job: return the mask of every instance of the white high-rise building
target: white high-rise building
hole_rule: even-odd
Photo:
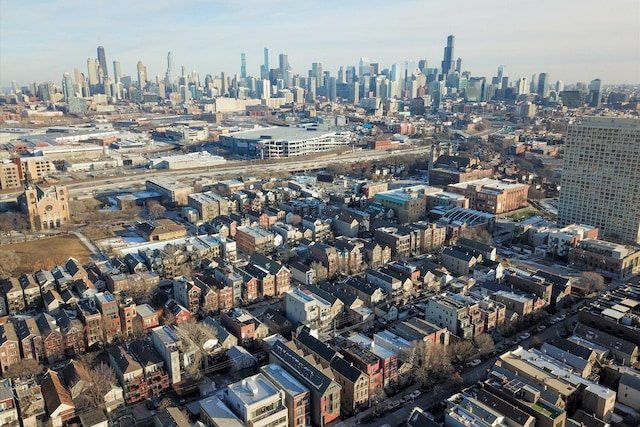
[[[558,221],[562,226],[573,223],[586,224],[599,228],[604,235],[621,240],[640,243],[640,119],[629,119],[602,117],[584,117],[580,122],[569,126],[566,139],[564,161],[559,202]]]

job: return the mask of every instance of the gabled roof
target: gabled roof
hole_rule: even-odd
[[[289,373],[293,374],[303,385],[322,394],[334,381],[320,370],[310,363],[301,355],[282,341],[277,341],[272,347],[270,352],[271,356],[275,357]]]
[[[55,318],[47,313],[40,313],[36,318],[36,323],[40,333],[43,339],[46,339],[51,333],[55,333],[59,334],[61,333],[59,328],[57,325]]]
[[[305,327],[300,330],[294,341],[299,343],[320,358],[328,362],[330,362],[334,358],[337,353],[337,351],[321,341],[311,335],[309,329]]]
[[[163,360],[153,347],[150,342],[145,339],[139,339],[129,344],[129,351],[143,367],[151,367],[163,364]]]
[[[256,265],[265,269],[271,273],[271,274],[276,275],[285,267],[277,262],[261,254],[254,252],[250,258],[250,263]]]
[[[589,358],[593,355],[593,351],[585,347],[563,338],[559,337],[555,337],[547,342],[560,350],[566,351],[585,360],[589,360]]]
[[[457,241],[457,246],[459,246],[485,252],[490,252],[495,248],[489,244],[487,244],[474,240],[463,237],[460,237]]]
[[[465,261],[465,262],[469,262],[477,256],[471,252],[473,251],[467,251],[465,252],[458,248],[448,247],[442,250],[442,256],[448,256]]]
[[[335,357],[330,361],[330,366],[333,371],[338,373],[342,376],[346,378],[350,381],[354,383],[364,374],[358,367],[354,366],[354,364],[347,361],[341,357]]]
[[[56,371],[48,370],[41,384],[41,392],[43,396],[48,413],[52,414],[62,406],[66,406],[70,408],[74,408],[74,404],[72,400],[71,395],[67,389],[63,385]]]
[[[142,366],[136,361],[126,352],[122,346],[112,346],[107,350],[111,358],[116,365],[114,368],[121,372],[124,375],[125,374],[142,370]]]

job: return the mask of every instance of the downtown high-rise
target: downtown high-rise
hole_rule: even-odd
[[[574,223],[585,224],[598,227],[604,235],[617,240],[640,243],[640,120],[603,117],[583,117],[580,122],[570,125],[567,133],[558,212],[558,221],[562,226]]]
[[[454,71],[454,53],[455,35],[449,35],[447,39],[447,45],[444,49],[444,58],[442,62],[442,74],[446,75]]]

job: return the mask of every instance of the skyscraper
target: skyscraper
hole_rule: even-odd
[[[574,223],[586,224],[597,227],[606,235],[627,241],[640,243],[640,144],[640,120],[602,117],[583,117],[580,123],[569,125],[566,140],[558,214],[558,221],[562,226]]]
[[[454,55],[454,51],[455,35],[449,35],[447,39],[447,45],[444,49],[444,58],[442,62],[442,74],[448,74],[454,70],[454,61],[453,59]]]
[[[462,58],[459,57],[456,61],[456,66],[455,71],[459,72],[457,73],[462,73],[463,62]]]
[[[107,66],[105,51],[103,46],[98,46],[97,49],[97,57],[99,64],[102,69],[104,77],[108,77],[108,73]]]
[[[316,88],[325,86],[324,85],[324,76],[322,68],[322,63],[318,62],[313,62],[315,63],[312,63],[311,77],[315,77],[316,81]]]
[[[269,61],[269,55],[270,57],[269,49],[265,47],[264,50],[264,63],[262,67],[261,74],[261,78],[264,79],[268,79],[269,77],[270,66]]]
[[[73,82],[71,76],[72,75],[68,71],[63,74],[62,86],[63,94],[68,103],[68,99],[76,96]]]
[[[289,64],[288,57],[288,55],[286,54],[281,53],[280,55],[279,53],[279,68],[282,74],[284,74],[285,71]]]
[[[590,107],[599,108],[601,105],[601,99],[602,95],[601,86],[601,79],[595,79],[590,82],[589,91],[588,102]]]
[[[143,89],[146,84],[148,78],[147,73],[147,69],[145,65],[144,65],[142,61],[138,61],[137,65],[137,69],[138,85],[140,89]]]
[[[165,87],[168,92],[173,92],[174,87],[175,83],[175,72],[174,63],[171,52],[168,52],[167,57],[167,70],[165,76]]]
[[[537,94],[542,98],[546,98],[548,95],[548,87],[549,83],[548,74],[546,73],[540,73],[538,77]]]
[[[119,61],[113,61],[114,79],[116,84],[120,83],[121,73],[121,66]]]
[[[247,75],[246,72],[246,55],[245,53],[241,53],[241,62],[240,77],[243,81],[246,80]]]

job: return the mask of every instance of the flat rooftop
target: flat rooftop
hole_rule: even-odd
[[[310,129],[305,127],[269,127],[236,132],[225,135],[221,135],[221,137],[230,137],[236,139],[241,139],[253,141],[266,140],[275,140],[298,141],[320,137],[326,135],[336,134],[336,132],[314,128]]]

